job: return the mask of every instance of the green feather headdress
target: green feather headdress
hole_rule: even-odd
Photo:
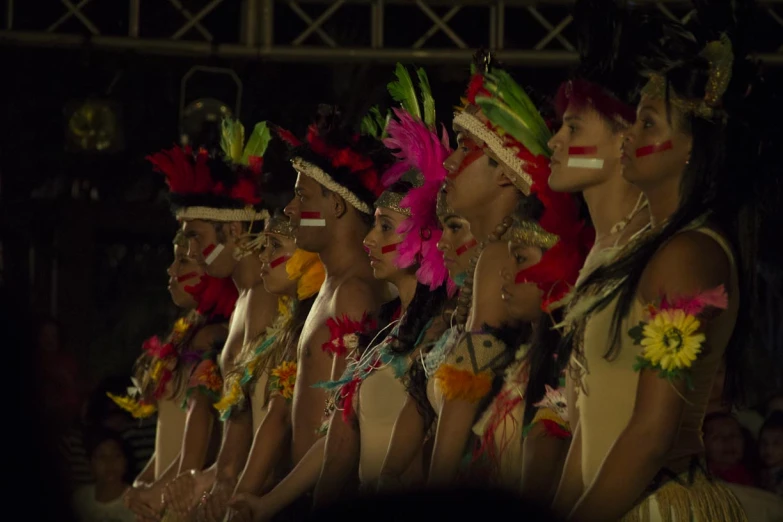
[[[222,123],[221,147],[224,153],[226,161],[234,164],[248,166],[251,157],[262,158],[272,138],[272,133],[266,122],[261,122],[256,124],[252,133],[245,144],[245,130],[243,125],[237,120],[226,118]]]
[[[435,128],[436,124],[435,104],[428,78],[423,68],[415,69],[418,82],[418,94],[412,78],[405,65],[397,63],[395,70],[396,80],[391,82],[387,85],[388,91],[394,101],[398,102],[402,108],[412,116],[422,121],[431,129]],[[362,134],[370,135],[382,140],[387,137],[386,128],[392,116],[391,110],[387,110],[386,115],[382,114],[378,106],[374,106],[363,119],[361,125]]]
[[[551,154],[547,144],[551,136],[551,131],[528,95],[507,72],[486,63],[480,72],[476,67],[472,67],[473,74],[466,95],[465,106],[455,113],[454,124],[483,141],[492,153],[516,174],[511,180],[524,194],[529,194],[532,182],[531,174],[548,167],[548,160]],[[488,121],[484,121],[475,115],[464,109],[471,105],[479,108]]]

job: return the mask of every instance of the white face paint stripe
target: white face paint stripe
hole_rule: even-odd
[[[576,158],[572,157],[568,159],[567,164],[568,167],[591,169],[602,169],[604,165],[604,160],[600,158]]]
[[[324,219],[300,219],[299,226],[302,227],[324,227],[326,223]]]
[[[211,265],[217,258],[224,249],[225,248],[223,244],[217,244],[210,254],[205,258],[206,265]]]

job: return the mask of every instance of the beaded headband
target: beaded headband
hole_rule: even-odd
[[[289,219],[285,216],[274,216],[266,221],[264,229],[264,233],[271,233],[280,235],[289,238],[293,238],[293,227],[292,227]]]

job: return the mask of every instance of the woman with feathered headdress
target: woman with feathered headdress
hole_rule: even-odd
[[[705,467],[701,427],[716,381],[722,365],[727,371],[725,390],[732,399],[738,399],[736,384],[744,358],[758,364],[754,349],[761,311],[753,284],[757,277],[755,236],[772,166],[779,167],[780,133],[755,117],[773,106],[742,41],[746,12],[725,16],[728,4],[717,6],[712,2],[699,6],[700,34],[692,35],[668,19],[657,22],[674,37],[665,39],[643,69],[648,80],[637,110],[638,117],[623,142],[623,177],[641,189],[649,201],[651,228],[611,262],[587,275],[579,291],[598,298],[588,301],[583,340],[575,348],[580,388],[579,409],[581,436],[574,443],[568,459],[579,472],[580,490],[575,498],[559,497],[557,508],[572,521],[657,520],[773,520],[783,515],[780,500],[764,499],[761,493],[719,483]],[[708,19],[732,22],[730,26],[710,27]],[[732,2],[731,8],[744,8],[741,2]],[[746,176],[737,183],[737,172]]]

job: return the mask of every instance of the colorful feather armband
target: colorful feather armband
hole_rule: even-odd
[[[513,354],[509,353],[504,343],[490,334],[481,332],[467,332],[460,338],[452,351],[436,372],[434,376],[446,400],[463,400],[474,403],[479,401],[490,393],[494,378],[504,369],[513,358]]]
[[[377,328],[377,323],[366,312],[359,321],[355,321],[344,315],[340,318],[329,318],[326,323],[330,333],[330,340],[322,345],[322,349],[328,353],[339,356],[343,356],[359,347],[359,336],[365,334],[369,334]]]
[[[538,424],[542,426],[546,435],[560,439],[570,438],[573,434],[568,421],[568,408],[566,398],[565,383],[565,379],[561,377],[559,387],[555,389],[545,384],[545,395],[542,400],[534,404],[537,409],[532,421],[523,430],[523,437],[526,437],[533,428]]]
[[[642,353],[637,356],[634,370],[639,371],[647,369],[656,370],[661,378],[671,381],[684,379],[689,390],[693,388],[690,372],[692,366],[704,349],[706,337],[700,330],[702,326],[698,316],[708,309],[725,310],[728,306],[728,297],[723,286],[697,294],[692,297],[685,297],[672,300],[663,297],[658,305],[651,304],[647,307],[646,318],[628,332],[635,344],[642,347]]]

